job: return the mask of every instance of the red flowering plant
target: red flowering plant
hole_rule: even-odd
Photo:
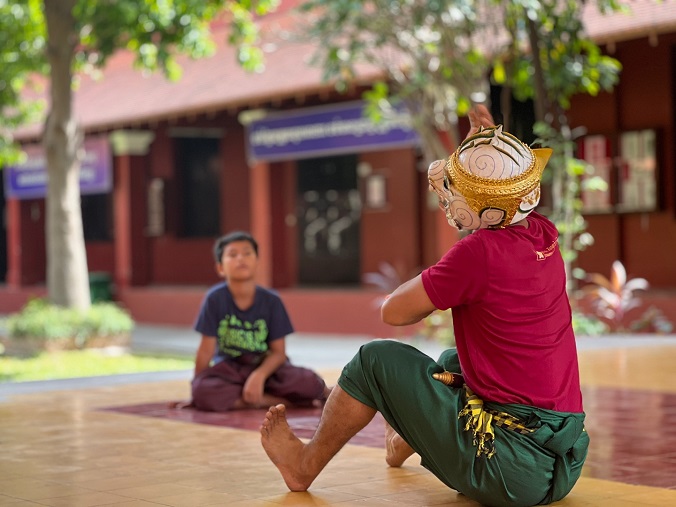
[[[626,326],[626,318],[628,311],[642,306],[642,300],[636,295],[637,291],[649,289],[649,282],[644,278],[628,278],[625,267],[618,259],[612,265],[610,279],[598,273],[588,275],[587,279],[590,283],[582,288],[583,299],[589,302],[596,315],[607,323],[611,332],[645,331],[660,332],[670,332],[672,328],[671,323],[667,320],[659,309],[651,307],[638,319]]]

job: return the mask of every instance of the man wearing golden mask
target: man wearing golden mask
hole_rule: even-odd
[[[470,114],[471,131],[449,160],[433,162],[428,171],[429,183],[452,226],[473,231],[450,248],[440,261],[396,289],[382,305],[382,321],[395,326],[414,324],[436,310],[452,309],[457,349],[446,350],[437,362],[407,344],[389,340],[367,342],[346,367],[327,401],[316,434],[307,444],[297,439],[288,425],[283,404],[269,408],[261,427],[261,438],[264,449],[291,491],[305,491],[337,452],[380,411],[386,422],[386,463],[397,468],[416,452],[421,458],[421,464],[451,488],[489,507],[526,506],[551,503],[567,495],[579,477],[588,446],[579,380],[577,354],[562,258],[558,248],[556,226],[534,211],[540,196],[540,177],[552,150],[532,149],[494,123],[486,107],[476,106]]]

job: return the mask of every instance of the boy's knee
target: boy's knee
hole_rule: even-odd
[[[217,377],[194,378],[191,385],[192,401],[196,408],[203,411],[222,412],[228,411],[232,409],[235,403],[241,396],[241,387],[230,384]]]

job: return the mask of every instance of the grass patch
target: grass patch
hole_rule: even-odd
[[[114,354],[108,349],[89,349],[84,350],[45,352],[30,358],[21,358],[0,356],[0,382],[16,382],[70,378],[161,371],[170,371],[191,369],[195,366],[192,358],[160,357],[126,354]]]

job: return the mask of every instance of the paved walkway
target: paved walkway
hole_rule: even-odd
[[[287,353],[294,364],[320,369],[340,369],[350,360],[362,344],[374,339],[369,336],[296,333],[287,338]],[[27,393],[119,385],[172,380],[189,380],[192,376],[192,370],[181,370],[177,371],[156,372],[55,380],[13,383],[0,383],[0,402],[6,401],[8,396]],[[131,348],[135,351],[193,357],[199,342],[199,335],[191,329],[184,327],[147,325],[141,324],[136,327],[132,334]],[[615,335],[599,337],[578,337],[578,349],[585,350],[627,348],[641,348],[676,344],[676,335],[663,336],[647,335]],[[445,347],[433,340],[421,339],[409,339],[407,341],[432,357],[438,357]]]

